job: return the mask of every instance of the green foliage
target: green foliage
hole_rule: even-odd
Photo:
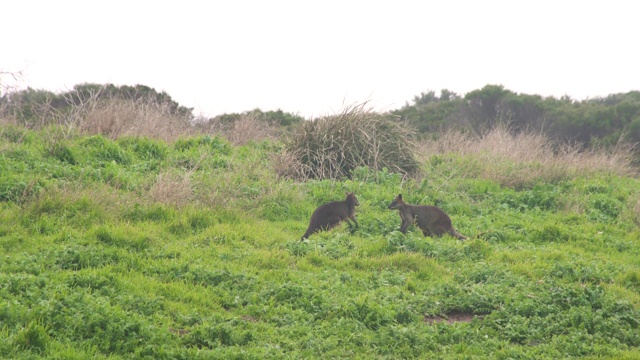
[[[274,124],[279,126],[288,127],[301,123],[305,120],[303,117],[293,114],[285,112],[279,109],[274,111],[267,111],[265,112],[259,109],[255,109],[241,113],[234,113],[218,115],[214,118],[209,120],[211,122],[218,122],[226,125],[230,125],[244,118],[250,117],[266,124]]]
[[[507,125],[512,132],[529,131],[546,134],[560,143],[567,142],[575,142],[586,145],[595,145],[616,146],[621,138],[631,143],[640,143],[640,92],[634,91],[622,94],[613,94],[606,97],[577,101],[566,97],[558,98],[515,93],[499,85],[488,85],[461,96],[443,89],[439,97],[432,91],[414,97],[412,103],[392,112],[413,124],[422,133],[429,134],[439,130],[454,128],[466,129],[477,134],[482,134],[500,125]]]
[[[1,130],[0,149],[0,358],[258,358],[589,358],[636,358],[640,352],[640,286],[637,205],[640,194],[639,179],[598,172],[517,188],[475,176],[474,172],[454,171],[464,163],[447,154],[428,158],[423,166],[429,176],[411,179],[387,167],[377,171],[364,165],[352,169],[348,180],[314,180],[298,182],[276,178],[272,161],[282,148],[276,144],[254,144],[238,147],[213,137],[184,138],[172,144],[141,138],[124,138],[114,141],[101,136],[70,136],[62,142],[75,158],[67,162],[42,150],[41,141],[47,130]],[[438,205],[449,214],[456,229],[470,238],[463,242],[451,237],[426,238],[413,225],[406,234],[399,233],[400,217],[386,206],[400,192],[412,203]],[[315,208],[324,202],[343,199],[346,191],[355,191],[360,203],[357,212],[359,227],[351,232],[346,223],[299,241]],[[158,196],[163,174],[171,174],[181,181],[165,183],[169,196],[174,187],[186,186],[190,199],[177,205]],[[467,321],[454,321],[458,315]]]
[[[408,103],[400,109],[391,112],[394,114],[401,117],[412,125],[421,133],[431,133],[455,126],[456,117],[463,103],[463,99],[456,94],[443,88],[439,97],[432,91],[415,96],[413,100],[413,105]]]

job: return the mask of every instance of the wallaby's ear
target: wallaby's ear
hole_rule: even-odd
[[[402,195],[400,194],[398,194],[397,199],[402,200]]]

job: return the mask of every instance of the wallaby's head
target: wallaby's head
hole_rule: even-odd
[[[404,201],[402,200],[402,196],[400,193],[391,203],[388,207],[388,209],[396,209],[403,204],[404,204]]]
[[[346,195],[346,201],[349,202],[353,203],[355,206],[359,206],[360,205],[354,193],[352,191],[351,193],[347,192]]]

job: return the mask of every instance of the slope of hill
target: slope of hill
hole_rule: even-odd
[[[423,148],[421,174],[412,178],[358,167],[349,180],[296,182],[277,178],[272,158],[282,150],[278,142],[253,142],[237,147],[220,138],[201,136],[181,139],[171,143],[143,138],[108,139],[102,136],[56,135],[51,128],[35,131],[3,125],[0,134],[0,358],[223,358],[498,358],[545,358],[586,357],[637,358],[640,354],[640,180],[614,171],[513,158],[493,158],[485,147],[466,152]],[[400,217],[385,208],[399,192],[411,204],[435,204],[449,213],[457,230],[471,238],[463,243],[450,237],[425,238],[413,227],[406,236],[399,232]],[[360,227],[351,234],[345,225],[300,241],[314,207],[328,201],[342,199],[346,191],[355,191],[361,205],[357,210]]]

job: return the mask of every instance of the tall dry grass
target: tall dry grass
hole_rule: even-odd
[[[191,120],[188,116],[176,114],[169,104],[157,101],[152,98],[128,99],[116,96],[103,97],[99,90],[87,97],[76,94],[71,94],[66,98],[67,106],[61,107],[55,107],[52,103],[53,99],[45,99],[45,101],[29,104],[19,104],[3,103],[0,109],[0,124],[11,125],[21,125],[29,128],[48,129],[55,127],[64,134],[100,134],[114,139],[125,136],[142,136],[171,142],[180,137],[192,133]],[[30,115],[29,119],[18,119],[23,106],[27,108]]]
[[[153,203],[160,203],[181,208],[193,202],[194,198],[194,192],[192,182],[192,176],[193,172],[189,171],[187,173],[179,174],[164,172],[159,174],[149,190],[147,199]]]
[[[424,162],[434,155],[456,154],[474,161],[467,167],[459,169],[462,176],[476,176],[496,181],[502,185],[516,188],[526,186],[541,180],[554,182],[578,175],[589,174],[597,172],[606,172],[624,176],[638,176],[638,170],[634,165],[635,154],[633,145],[621,142],[609,149],[585,149],[578,144],[557,144],[544,134],[528,132],[512,133],[505,127],[497,127],[479,136],[453,131],[445,132],[434,138],[422,141],[418,147],[418,157]]]
[[[87,104],[85,109],[80,109],[79,113],[74,122],[81,132],[87,134],[101,134],[114,139],[125,136],[136,136],[147,137],[171,142],[182,136],[190,134],[191,130],[189,119],[183,116],[173,114],[168,104],[152,102],[144,99],[133,100],[113,98],[101,100],[94,104]]]

